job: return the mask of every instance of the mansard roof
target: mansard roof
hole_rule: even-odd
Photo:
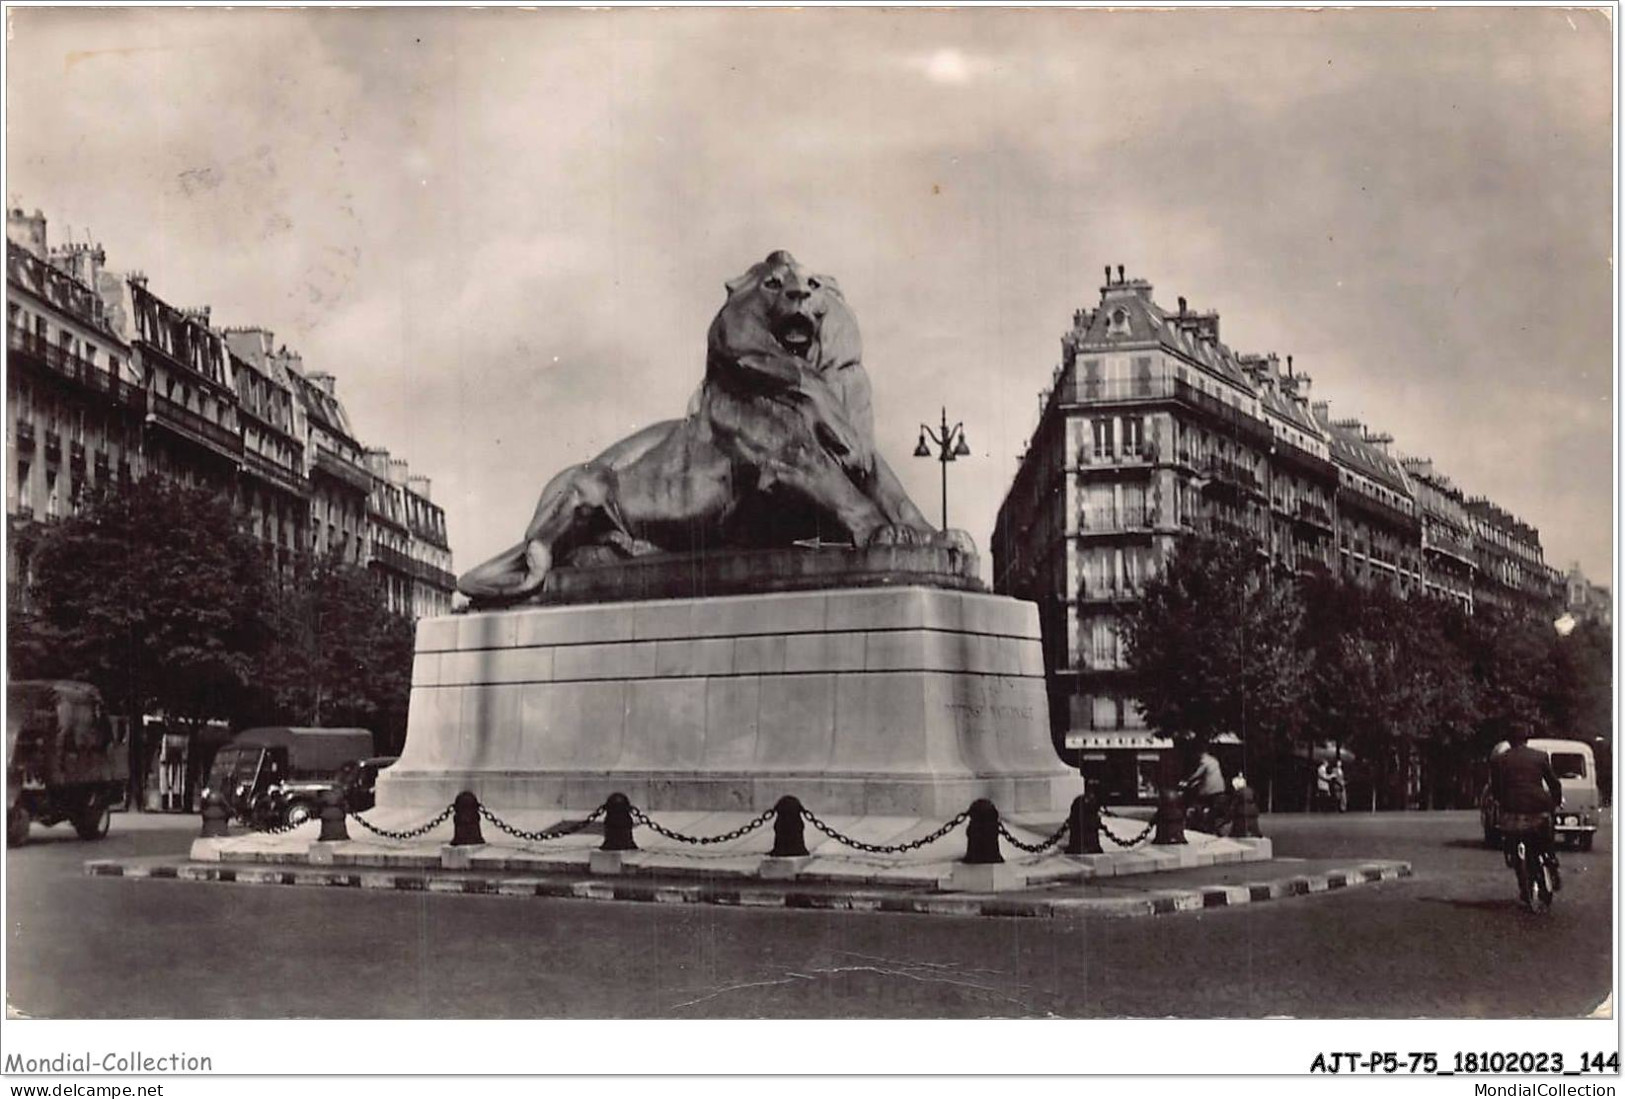
[[[1386,454],[1379,448],[1362,440],[1355,430],[1338,426],[1332,422],[1317,415],[1316,419],[1327,438],[1329,450],[1333,459],[1370,478],[1408,497],[1412,496],[1406,476],[1398,460]]]
[[[1219,340],[1199,337],[1194,330],[1205,323],[1217,328],[1217,314],[1171,314],[1152,299],[1150,284],[1140,279],[1113,284],[1104,290],[1100,308],[1090,315],[1087,326],[1074,334],[1081,349],[1085,344],[1090,351],[1108,350],[1115,344],[1132,344],[1154,342],[1178,356],[1197,363],[1240,388],[1252,393],[1255,388],[1240,367],[1234,352]],[[1124,324],[1115,325],[1113,317],[1121,309]]]

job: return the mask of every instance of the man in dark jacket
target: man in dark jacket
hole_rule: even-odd
[[[1520,730],[1509,735],[1510,748],[1491,760],[1491,791],[1497,809],[1496,826],[1510,846],[1520,839],[1547,849],[1552,846],[1553,814],[1562,801],[1562,789],[1547,753],[1528,747],[1528,731]]]

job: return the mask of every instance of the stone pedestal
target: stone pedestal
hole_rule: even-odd
[[[401,760],[379,777],[379,807],[441,809],[465,788],[493,809],[594,808],[616,790],[647,810],[762,811],[790,793],[817,815],[950,817],[979,797],[991,798],[1003,813],[1064,813],[1083,782],[1059,761],[1050,738],[1036,607],[999,595],[909,586],[520,608],[423,620],[419,623],[407,739]]]

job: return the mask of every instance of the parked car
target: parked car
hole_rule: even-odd
[[[203,794],[205,799],[218,792],[236,819],[258,827],[299,824],[318,815],[324,792],[344,788],[344,778],[348,773],[360,774],[360,762],[375,759],[372,732],[358,728],[263,727],[242,731],[216,754]]]
[[[25,843],[32,820],[47,825],[70,820],[81,839],[96,840],[108,834],[113,806],[124,799],[129,776],[126,722],[108,715],[97,687],[80,681],[12,681],[7,688],[6,731],[7,838],[12,847]]]
[[[376,802],[376,784],[379,774],[398,760],[396,756],[381,756],[362,759],[340,776],[340,788],[344,794],[346,808],[352,812],[360,812],[373,808]]]
[[[1599,800],[1595,759],[1591,746],[1581,741],[1542,738],[1528,740],[1528,747],[1548,753],[1563,790],[1563,803],[1556,816],[1556,834],[1558,839],[1584,850],[1592,849],[1599,819]],[[1481,821],[1485,843],[1499,847],[1501,839],[1497,824],[1498,810],[1489,785],[1485,785],[1480,800]]]

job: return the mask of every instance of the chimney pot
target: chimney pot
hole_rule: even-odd
[[[1117,267],[1118,284],[1121,285],[1125,280],[1124,265],[1120,264]]]
[[[1178,311],[1180,316],[1184,316],[1187,312],[1187,299],[1183,296],[1178,297]]]
[[[1111,265],[1105,265],[1105,275],[1106,285],[1111,286]]]

